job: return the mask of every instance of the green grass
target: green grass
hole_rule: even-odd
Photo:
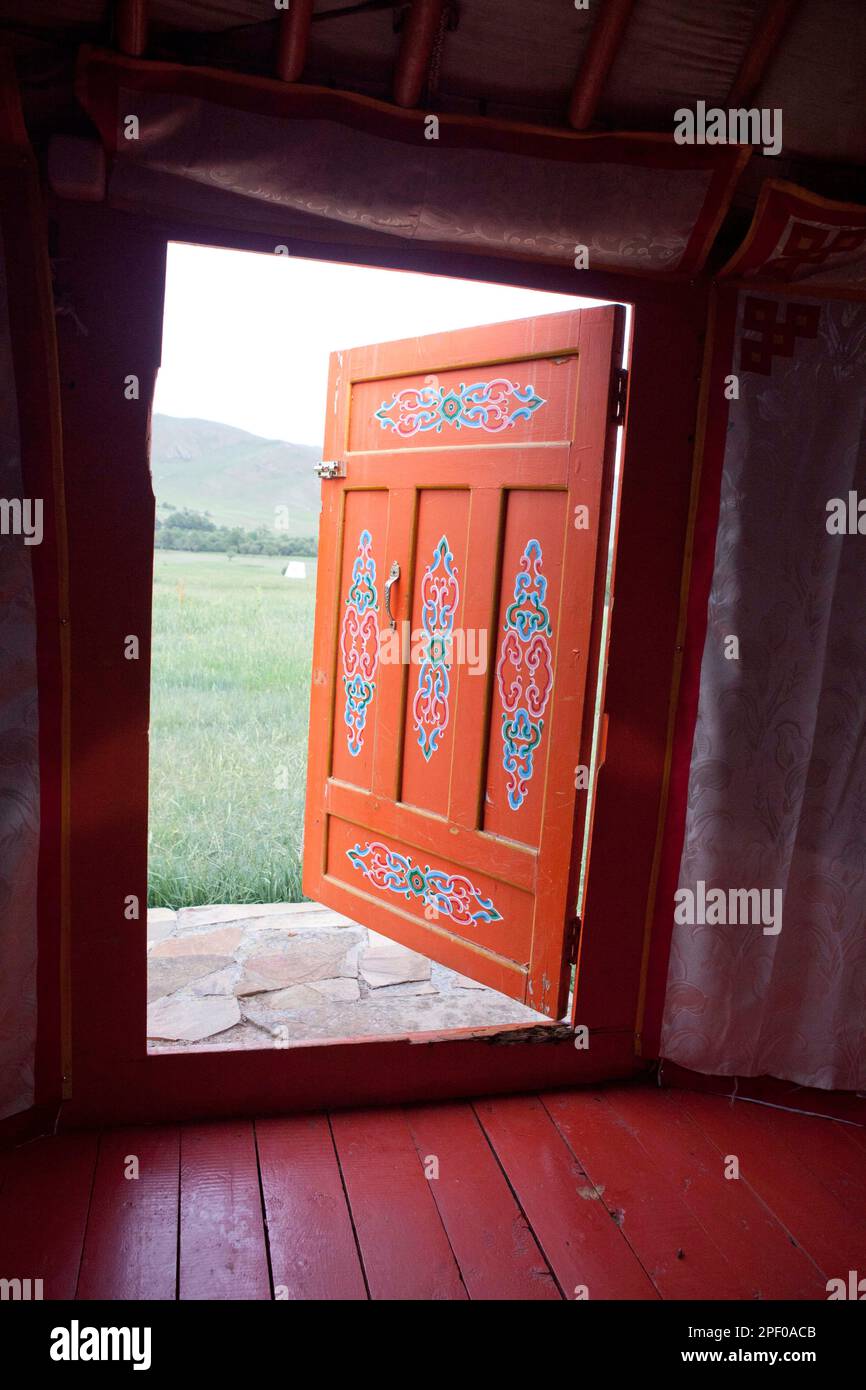
[[[150,744],[149,905],[175,908],[192,905],[300,900],[302,831],[316,562],[308,559],[306,581],[282,579],[283,558],[155,552]]]

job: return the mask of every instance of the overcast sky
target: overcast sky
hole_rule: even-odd
[[[169,248],[162,356],[154,407],[162,414],[202,418],[229,424],[266,437],[321,446],[329,353],[338,349],[578,307],[595,301],[430,276],[346,266],[282,256],[173,244]]]

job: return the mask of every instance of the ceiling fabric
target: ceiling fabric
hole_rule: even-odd
[[[401,110],[364,97],[208,70],[141,62],[86,48],[80,57],[77,98],[95,122],[113,162],[108,200],[127,209],[182,215],[281,234],[287,219],[312,219],[429,244],[573,265],[577,247],[588,248],[587,268],[663,275],[692,274],[701,268],[748,152],[737,147],[676,146],[670,137],[648,135],[585,135],[527,127],[507,128],[478,118],[441,117],[437,139],[426,139],[424,114]],[[124,139],[124,118],[138,117],[138,139]]]
[[[694,0],[637,0],[605,85],[601,106],[602,117],[619,125],[625,117],[662,128],[672,125],[674,112],[703,98],[710,105],[727,106],[727,97],[749,45],[764,0],[713,0],[713,4],[696,4]]]

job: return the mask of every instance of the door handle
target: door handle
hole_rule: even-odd
[[[396,620],[392,613],[391,606],[391,591],[393,586],[398,580],[400,576],[400,567],[398,562],[394,561],[391,566],[388,578],[385,584],[384,595],[386,612],[391,629],[396,629]]]

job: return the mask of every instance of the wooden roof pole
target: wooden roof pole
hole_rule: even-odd
[[[798,4],[800,0],[767,0],[754,32],[752,41],[744,56],[727,99],[729,106],[741,106],[749,101],[758,88]]]
[[[398,57],[395,70],[393,98],[396,105],[406,108],[416,108],[421,97],[444,7],[444,0],[412,0],[411,7],[404,23]]]
[[[618,50],[634,4],[634,0],[607,0],[600,9],[590,35],[585,54],[578,73],[571,99],[568,116],[569,123],[575,130],[586,130],[592,122],[602,94],[603,87]]]
[[[114,17],[116,46],[126,56],[139,57],[143,55],[146,47],[148,22],[146,0],[117,0]]]
[[[280,19],[276,65],[278,79],[287,82],[299,81],[306,62],[312,22],[313,0],[290,0],[289,9],[280,13]]]

